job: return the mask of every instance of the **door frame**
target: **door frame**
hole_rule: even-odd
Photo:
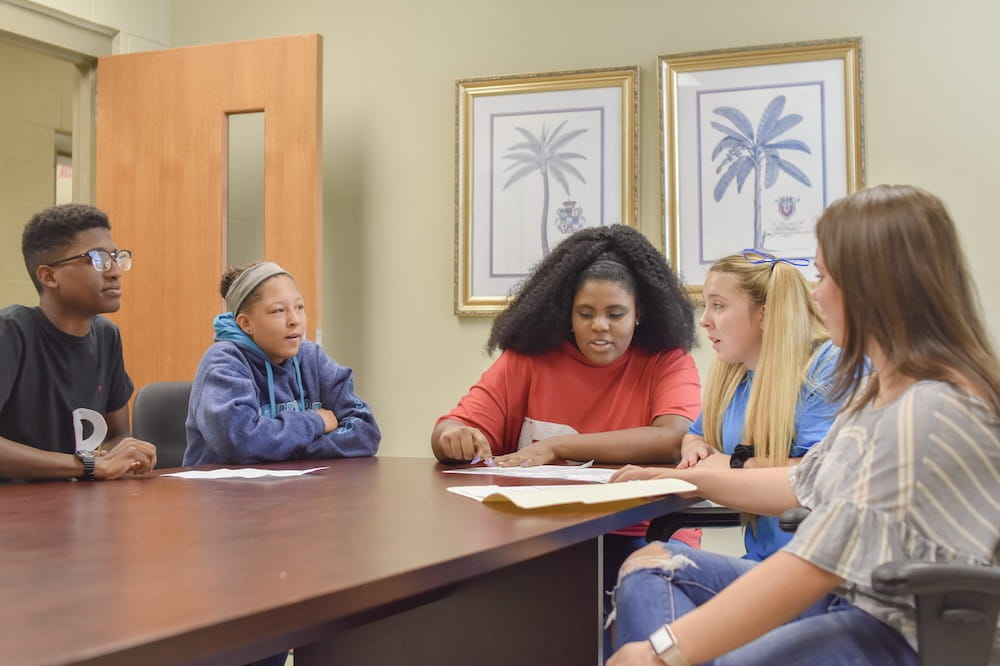
[[[0,0],[0,40],[38,51],[74,64],[80,73],[79,85],[74,99],[73,120],[73,201],[93,204],[95,195],[96,117],[96,70],[98,58],[112,53],[114,38],[120,31],[47,7],[21,0]]]

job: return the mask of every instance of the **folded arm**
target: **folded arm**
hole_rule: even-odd
[[[348,368],[339,367],[334,384],[325,392],[323,406],[333,412],[337,420],[337,427],[326,433],[308,448],[308,457],[350,457],[371,456],[377,452],[381,437],[381,433],[371,409],[362,399],[355,394],[352,372]]]

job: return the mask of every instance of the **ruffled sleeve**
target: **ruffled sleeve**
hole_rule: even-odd
[[[993,497],[1000,484],[1000,425],[983,403],[939,382],[918,382],[893,403],[881,409],[867,407],[854,414],[839,417],[826,439],[816,446],[790,474],[791,486],[801,505],[811,510],[785,550],[845,580],[838,592],[866,612],[897,628],[915,646],[913,599],[878,595],[871,586],[872,571],[885,562],[900,559],[987,566],[996,565],[1000,531],[1000,503]]]
[[[864,588],[871,586],[871,572],[882,563],[897,559],[911,559],[924,561],[983,565],[982,561],[970,554],[961,552],[951,546],[936,543],[909,524],[901,521],[883,511],[844,499],[835,499],[812,509],[808,517],[801,523],[786,550],[844,579],[846,583]]]

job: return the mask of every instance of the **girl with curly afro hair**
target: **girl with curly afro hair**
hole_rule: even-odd
[[[479,458],[503,466],[542,464],[564,459],[593,460],[609,463],[635,462],[666,463],[678,460],[681,440],[700,406],[700,382],[689,351],[694,341],[693,307],[680,282],[663,257],[641,233],[624,225],[587,228],[572,235],[541,260],[517,289],[509,306],[495,320],[486,348],[491,352],[498,348],[504,351],[453,411],[439,420],[432,434],[432,449],[441,462],[462,462]]]
[[[700,378],[689,351],[694,341],[694,310],[683,287],[665,259],[641,233],[623,225],[584,229],[569,237],[538,263],[516,292],[508,308],[496,318],[486,349],[502,349],[501,355],[451,412],[440,418],[432,433],[432,448],[438,460],[449,463],[486,461],[501,466],[536,465],[566,459],[593,460],[605,463],[671,463],[679,459],[681,441],[700,409]],[[623,557],[644,543],[644,523],[605,537],[605,588],[613,587]],[[674,535],[691,543],[699,536],[688,531]]]

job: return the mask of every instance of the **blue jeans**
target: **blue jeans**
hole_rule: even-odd
[[[842,598],[831,593],[786,624],[710,663],[716,666],[767,664],[828,666],[892,664],[902,666],[917,666],[917,654],[895,629],[858,609]],[[692,549],[682,544],[670,543],[667,547],[671,555],[681,555],[693,562],[670,570],[657,567],[636,569],[622,576],[615,592],[615,645],[619,647],[629,642],[646,640],[652,632],[711,599],[731,582],[758,564],[753,561]],[[718,632],[726,632],[726,627],[719,627]]]
[[[603,554],[604,561],[603,566],[603,616],[605,620],[611,612],[613,607],[611,594],[616,585],[619,570],[626,558],[634,551],[646,545],[645,537],[635,537],[610,533],[603,536],[604,549]],[[603,661],[609,659],[613,652],[611,634],[610,629],[605,629],[603,641]]]

